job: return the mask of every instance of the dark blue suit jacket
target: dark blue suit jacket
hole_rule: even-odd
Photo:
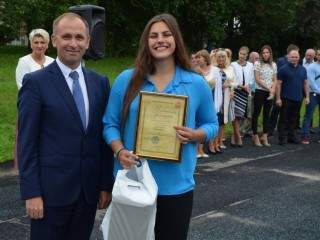
[[[63,74],[55,61],[47,67],[35,72],[25,75],[22,87],[19,92],[18,101],[18,122],[19,126],[18,147],[18,155],[20,178],[21,198],[24,200],[39,196],[42,196],[45,206],[62,206],[72,204],[77,200],[82,188],[86,199],[91,204],[97,203],[99,192],[103,190],[111,192],[113,184],[113,153],[106,144],[102,136],[103,125],[102,120],[110,90],[108,78],[85,68],[83,69],[89,100],[89,119],[87,129],[83,129],[79,113],[71,92]]]

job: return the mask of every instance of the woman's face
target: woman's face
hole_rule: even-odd
[[[265,48],[262,53],[263,59],[263,60],[268,61],[270,57],[270,51],[266,48]]]
[[[248,55],[247,51],[243,50],[241,50],[240,52],[239,50],[238,56],[240,61],[245,61],[246,60]]]
[[[226,60],[226,56],[222,55],[219,55],[217,58],[217,62],[218,66],[225,66]]]
[[[48,49],[48,43],[46,43],[43,37],[39,36],[35,36],[32,41],[31,44],[31,48],[35,54],[40,55],[44,55],[46,50]]]
[[[200,55],[199,54],[196,58],[197,60],[197,64],[201,67],[208,65],[207,64],[207,62],[206,62],[204,57]]]
[[[191,57],[191,64],[192,68],[195,68],[198,64],[197,58],[196,54],[192,54]]]
[[[150,53],[154,59],[159,60],[164,60],[170,58],[174,58],[174,52],[176,48],[175,40],[171,32],[166,23],[162,22],[157,22],[152,25],[150,29],[148,40],[148,45]]]

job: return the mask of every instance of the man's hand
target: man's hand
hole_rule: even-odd
[[[305,103],[307,106],[310,102],[310,101],[309,97],[306,97],[305,99]]]
[[[26,200],[26,212],[29,217],[33,219],[42,219],[44,215],[43,202],[42,197],[37,197],[30,199]]]
[[[112,199],[112,193],[104,191],[100,191],[99,199],[98,208],[99,209],[103,209],[107,208],[110,204]]]
[[[281,99],[277,99],[276,101],[276,105],[279,107],[282,107],[282,100]]]

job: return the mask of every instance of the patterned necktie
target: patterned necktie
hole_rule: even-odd
[[[77,71],[72,71],[69,75],[73,80],[73,96],[79,112],[82,122],[84,129],[86,129],[86,116],[84,100],[83,94],[79,83],[79,75]]]

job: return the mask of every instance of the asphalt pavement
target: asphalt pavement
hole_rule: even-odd
[[[288,144],[284,146],[278,146],[276,137],[269,137],[270,147],[253,147],[250,138],[243,138],[244,142],[243,147],[231,147],[228,138],[226,144],[227,148],[223,150],[223,154],[212,155],[208,158],[199,158],[195,174],[196,184],[194,198],[194,207],[189,231],[188,240],[245,240],[249,239],[266,240],[320,240],[320,146],[318,134],[311,134],[311,143],[307,145],[297,144]],[[19,179],[17,171],[13,167],[13,162],[9,161],[0,165],[0,240],[20,240],[29,239],[29,220],[26,216],[24,204],[20,199],[19,190]],[[105,214],[105,210],[98,210],[96,217],[95,225],[91,239],[103,239],[99,227]]]

